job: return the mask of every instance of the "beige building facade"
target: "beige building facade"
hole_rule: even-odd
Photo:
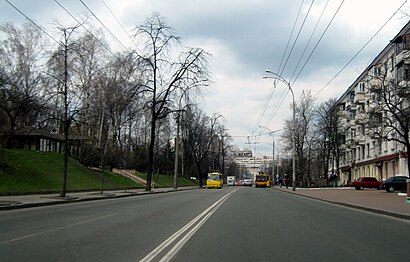
[[[338,181],[339,185],[346,185],[357,178],[363,176],[370,176],[375,177],[380,180],[384,180],[389,177],[400,175],[408,175],[406,148],[402,144],[390,139],[382,139],[375,136],[372,130],[369,126],[369,121],[370,115],[380,116],[380,121],[389,117],[385,111],[381,110],[379,115],[374,113],[377,108],[375,104],[378,98],[378,90],[388,81],[394,80],[397,84],[406,85],[410,79],[410,21],[400,31],[361,74],[338,100],[336,107],[339,113],[339,124],[338,131],[340,136],[339,159],[339,177]],[[390,132],[388,137],[393,138],[398,133]],[[333,165],[333,170],[337,166]]]

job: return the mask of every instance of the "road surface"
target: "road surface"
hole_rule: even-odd
[[[271,189],[239,187],[208,190],[194,190],[70,204],[0,212],[0,261],[409,261],[410,223],[407,221],[330,204]]]

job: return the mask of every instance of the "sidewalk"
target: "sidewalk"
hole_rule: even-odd
[[[387,215],[399,218],[410,220],[410,204],[406,203],[406,194],[394,193],[389,193],[383,190],[368,189],[362,190],[356,190],[352,188],[297,188],[293,192],[291,187],[288,188],[275,186],[274,189],[289,193],[301,195],[302,196],[320,200],[331,203],[345,206],[381,214]]]
[[[27,195],[5,196],[0,196],[0,210],[7,210],[31,207],[52,205],[96,200],[115,198],[127,197],[141,195],[154,194],[170,192],[187,190],[198,189],[198,186],[192,187],[179,187],[178,189],[168,188],[156,188],[151,191],[146,191],[143,189],[117,190],[115,191],[104,191],[102,195],[100,191],[67,193],[65,198],[59,197],[59,194],[43,194]]]

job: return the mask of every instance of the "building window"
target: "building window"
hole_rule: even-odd
[[[390,63],[390,71],[393,71],[394,69],[394,58],[392,55],[389,60],[390,60],[389,65]]]
[[[351,129],[351,137],[349,138],[354,139],[356,136],[356,129]]]
[[[410,35],[406,35],[404,36],[403,37],[403,50],[410,50]]]
[[[396,54],[398,54],[404,50],[410,50],[410,35],[403,35],[402,38],[401,42],[398,42],[396,45]]]
[[[406,80],[410,80],[410,65],[402,63],[398,66],[397,71],[397,76],[399,81]]]
[[[375,66],[374,69],[374,76],[380,76],[381,74],[381,67],[379,66]]]
[[[370,156],[370,144],[368,143],[366,144],[367,150],[367,158],[371,157]]]
[[[365,90],[365,84],[366,83],[362,82],[360,83],[359,84],[359,92],[364,92]]]
[[[351,91],[349,95],[350,100],[353,100],[355,95],[355,92],[353,91]]]
[[[362,159],[365,159],[365,147],[363,144],[361,147],[362,153],[361,151],[362,157]]]
[[[396,162],[394,159],[392,162],[392,176],[396,176]]]

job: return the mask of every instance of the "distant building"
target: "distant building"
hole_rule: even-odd
[[[55,133],[40,129],[32,128],[23,128],[25,129],[15,130],[12,137],[12,142],[13,148],[33,150],[43,152],[50,152],[63,153],[63,145],[64,139],[63,135]],[[80,145],[82,139],[78,137],[69,136],[69,146],[71,155],[75,156],[79,155]]]
[[[233,159],[235,163],[244,168],[247,170],[247,173],[254,174],[258,173],[261,169],[270,165],[271,165],[272,161],[272,157],[266,156],[258,157],[254,157],[252,151],[248,149],[244,149],[240,150],[235,150],[233,153]]]

